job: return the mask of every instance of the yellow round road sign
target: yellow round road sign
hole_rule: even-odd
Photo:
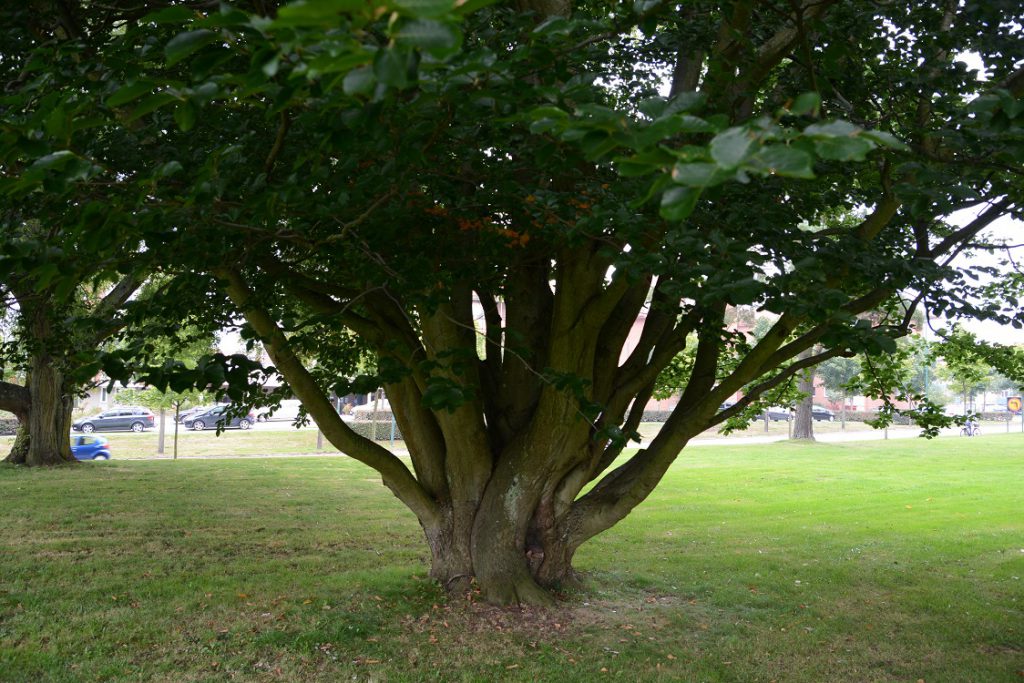
[[[1012,397],[1008,397],[1007,402],[1007,409],[1014,412],[1020,412],[1024,403],[1022,403],[1022,397],[1018,396],[1014,396]]]

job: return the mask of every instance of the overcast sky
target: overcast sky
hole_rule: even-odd
[[[1009,345],[1024,344],[1024,330],[1019,330],[1009,326],[1003,326],[990,321],[969,321],[960,323],[962,327],[988,341]],[[993,241],[1009,244],[1024,244],[1024,223],[1009,217],[1003,217],[992,224],[982,235]],[[992,254],[982,253],[959,257],[953,264],[964,264],[971,263],[999,267],[1000,261],[1006,260],[1005,252]],[[950,222],[961,226],[967,224],[977,215],[978,211],[964,211],[949,217]],[[1024,262],[1024,253],[1020,248],[1013,250],[1014,260],[1020,263]],[[936,328],[941,322],[937,320],[932,323]]]

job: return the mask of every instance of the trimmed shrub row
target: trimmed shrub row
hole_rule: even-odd
[[[6,436],[15,435],[18,424],[17,418],[0,418],[0,436]]]
[[[354,431],[362,436],[380,441],[386,441],[391,439],[391,435],[392,423],[390,419],[386,420],[382,420],[378,419],[377,421],[357,421],[349,422],[348,425]],[[397,424],[394,425],[394,438],[399,441],[402,437]]]
[[[998,421],[1003,422],[1014,419],[1020,420],[1020,416],[1007,412],[998,412],[993,411],[980,413],[980,420],[985,421]],[[847,422],[863,422],[877,418],[877,411],[860,411],[848,410],[845,418]],[[644,411],[642,422],[664,423],[671,414],[671,411]],[[894,417],[894,425],[911,425],[910,419],[904,416],[898,415]],[[841,416],[839,411],[835,411],[835,421],[840,421]]]

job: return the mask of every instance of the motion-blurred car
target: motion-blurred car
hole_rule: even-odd
[[[148,408],[133,406],[120,406],[104,411],[97,415],[78,419],[72,423],[72,430],[88,433],[96,431],[129,430],[139,432],[155,426],[155,416]]]
[[[182,424],[187,419],[192,416],[209,410],[216,406],[212,405],[195,406],[182,411],[178,414],[177,421]]]
[[[72,435],[71,440],[71,447],[72,453],[77,460],[110,460],[111,454],[108,440],[104,437],[87,434],[85,435]]]
[[[787,421],[792,417],[789,409],[782,407],[771,407],[767,409],[766,413],[762,414],[762,420],[767,414],[767,418],[772,421]]]
[[[225,414],[230,406],[222,404],[201,412],[192,415],[181,422],[186,428],[201,431],[208,428],[232,428],[236,427],[246,431],[255,423],[255,417],[251,411],[247,414],[242,416],[234,416],[229,418]]]
[[[812,418],[816,421],[834,421],[835,417],[835,413],[831,410],[820,406],[812,406]]]
[[[261,407],[256,410],[256,421],[294,421],[299,414],[301,406],[301,401],[294,399],[286,399],[281,401],[279,406],[273,407]]]

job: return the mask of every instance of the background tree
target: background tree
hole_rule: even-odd
[[[847,357],[835,357],[818,366],[817,373],[821,379],[830,399],[840,402],[840,416],[842,429],[845,431],[847,406],[849,394],[849,385],[859,374],[861,370],[861,364],[857,358]]]
[[[921,305],[948,316],[1019,320],[1009,298],[981,300],[969,266],[954,269],[950,258],[970,244],[988,246],[982,232],[993,221],[1019,211],[1023,75],[1014,57],[1017,41],[999,26],[1022,19],[1019,4],[996,2],[898,6],[810,1],[790,3],[526,3],[479,8],[482,3],[296,3],[276,10],[194,9],[179,5],[125,23],[123,30],[93,33],[84,61],[109,69],[90,101],[110,119],[140,122],[162,141],[156,172],[137,173],[132,159],[118,176],[160,220],[137,223],[136,232],[179,278],[183,312],[205,306],[225,320],[241,315],[245,338],[265,345],[274,365],[334,446],[371,467],[418,518],[431,551],[431,575],[451,591],[465,589],[472,578],[491,602],[550,602],[548,587],[573,580],[572,559],[577,547],[622,519],[647,497],[693,435],[736,418],[809,368],[838,355],[892,353]],[[329,396],[384,386],[409,450],[409,463],[352,431],[333,410]],[[638,453],[624,450],[663,369],[687,347],[694,351],[678,405],[657,437]],[[157,368],[140,375],[154,386],[252,384],[248,369],[221,363],[183,373]],[[771,313],[771,328],[758,340],[733,331],[724,321],[730,305]],[[338,372],[356,337],[377,355],[376,373],[349,380]],[[805,227],[864,206],[859,222],[813,232]],[[954,57],[976,51],[991,76],[983,83]],[[926,404],[912,414],[932,431],[949,420]],[[16,130],[9,145],[28,168],[38,158],[19,146],[30,134]],[[942,216],[972,208],[977,217],[961,228]],[[889,395],[891,374],[874,377],[878,393]],[[723,412],[720,403],[742,389],[743,400]]]
[[[103,35],[95,36],[77,23],[70,4],[60,4],[65,12],[39,11],[47,3],[23,4],[0,9],[0,77],[4,90],[0,144],[0,191],[4,198],[0,211],[0,296],[14,320],[12,341],[4,346],[5,366],[18,372],[25,382],[0,385],[0,406],[19,417],[19,433],[6,462],[40,465],[74,462],[68,438],[73,401],[99,372],[99,345],[124,328],[127,303],[144,279],[149,258],[137,230],[139,221],[148,219],[138,212],[138,188],[122,182],[112,170],[128,159],[152,158],[160,144],[112,122],[94,98],[108,72],[103,60],[83,58]],[[114,29],[108,16],[106,30]]]
[[[938,374],[960,398],[963,416],[975,411],[974,399],[976,394],[985,390],[993,369],[987,360],[973,348],[977,342],[976,337],[955,328],[943,341],[937,350],[945,362],[938,368]]]
[[[191,390],[182,392],[168,391],[161,391],[150,387],[143,389],[127,388],[117,393],[117,402],[126,405],[140,405],[159,411],[160,419],[157,453],[162,455],[165,451],[164,443],[165,437],[165,417],[168,410],[172,411],[174,418],[173,458],[177,460],[178,450],[178,436],[179,416],[182,409],[207,404],[213,402],[214,398],[211,393]]]
[[[813,441],[813,398],[815,390],[815,382],[816,368],[812,367],[800,372],[797,388],[800,399],[795,403],[791,439]],[[798,358],[802,360],[814,356],[814,351],[809,349],[804,351]]]

